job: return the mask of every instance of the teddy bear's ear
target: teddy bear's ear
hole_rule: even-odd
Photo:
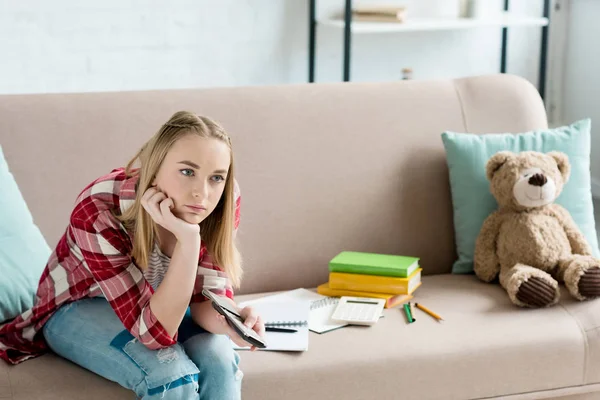
[[[510,159],[514,157],[514,153],[507,151],[500,151],[492,156],[488,161],[486,165],[486,171],[487,179],[490,180],[492,179],[494,174]]]
[[[558,169],[561,173],[564,183],[568,180],[570,173],[570,165],[568,157],[565,153],[556,151],[553,151],[546,154],[550,156],[556,161]]]

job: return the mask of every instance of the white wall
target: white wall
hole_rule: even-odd
[[[298,2],[277,3],[271,0],[240,1],[236,0],[174,0],[170,1],[132,0],[77,1],[73,0],[30,0],[26,1],[0,0],[0,54],[4,55],[0,63],[0,93],[95,91],[190,87],[219,85],[264,84],[293,81],[294,77],[291,65],[303,39],[294,36],[301,19],[295,16],[305,8]]]
[[[592,159],[591,168],[594,179],[593,189],[596,195],[600,197],[600,137],[598,137],[600,118],[600,26],[596,18],[600,13],[600,0],[571,0],[569,4],[569,17],[564,82],[563,123],[570,123],[579,119],[588,117],[592,119]]]
[[[0,0],[0,93],[75,92],[270,84],[307,82],[308,0],[113,0],[93,1],[57,0]],[[498,72],[500,63],[500,29],[486,28],[475,30],[395,34],[355,35],[353,41],[352,81],[398,80],[402,67],[413,67],[415,79],[451,77]],[[523,76],[537,84],[540,28],[515,28],[510,31],[509,52],[509,71]],[[342,30],[322,28],[318,32],[317,82],[340,81],[342,74]],[[414,13],[422,15],[429,10],[438,10],[451,0],[398,0],[397,3],[407,3]],[[542,0],[512,0],[512,9],[521,14],[541,16]],[[319,16],[343,8],[344,0],[318,0]],[[501,7],[503,0],[489,0],[491,7]]]

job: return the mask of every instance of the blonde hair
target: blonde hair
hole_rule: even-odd
[[[235,243],[233,231],[235,221],[234,158],[230,138],[219,124],[208,118],[185,111],[179,111],[174,114],[141,148],[126,166],[126,173],[128,177],[139,176],[134,204],[121,215],[117,217],[127,229],[133,232],[133,244],[132,255],[142,272],[147,268],[149,256],[158,237],[158,227],[140,203],[142,195],[151,186],[166,155],[175,142],[186,135],[193,134],[205,138],[215,138],[227,144],[230,150],[230,164],[222,197],[212,213],[200,223],[200,234],[214,263],[219,266],[226,272],[234,287],[239,287],[242,274],[241,258]],[[137,160],[140,164],[139,170],[132,167]]]

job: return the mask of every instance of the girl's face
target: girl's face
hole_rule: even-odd
[[[199,224],[215,209],[223,193],[230,163],[230,150],[226,143],[214,138],[204,138],[190,133],[180,139],[171,147],[158,171],[153,184],[174,202],[173,214],[189,223]]]

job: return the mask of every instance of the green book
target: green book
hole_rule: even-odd
[[[344,251],[339,254],[330,261],[329,266],[329,272],[335,272],[350,273],[385,276],[406,278],[412,274],[419,266],[419,258],[415,257],[358,252]]]

